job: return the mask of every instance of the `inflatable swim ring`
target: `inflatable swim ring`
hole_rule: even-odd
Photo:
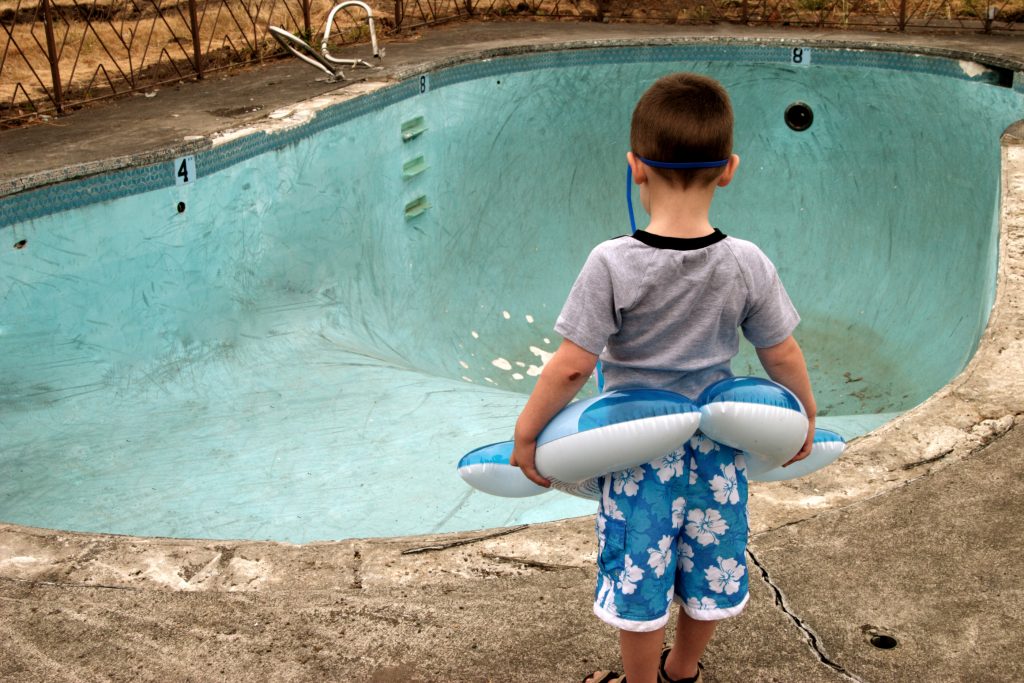
[[[816,428],[812,451],[806,458],[786,467],[776,467],[762,470],[757,461],[753,459],[747,453],[747,475],[749,480],[766,482],[771,481],[781,481],[800,477],[820,469],[832,463],[845,451],[846,444],[843,438],[835,432],[821,428]]]
[[[751,470],[764,472],[781,466],[796,454],[805,441],[809,424],[804,408],[793,393],[775,382],[755,377],[733,377],[716,382],[705,389],[698,400],[701,413],[700,429],[709,439],[748,453],[748,475]]]
[[[696,433],[700,420],[699,408],[689,398],[672,392],[647,389],[613,391],[572,403],[556,415],[537,438],[536,468],[560,490],[579,495],[583,491],[589,491],[584,497],[593,497],[593,485],[577,486],[607,472],[634,467],[669,453]],[[473,487],[495,495],[514,497],[534,495],[548,490],[529,481],[518,467],[508,465],[513,443],[508,441],[482,447],[465,455],[458,464],[459,475]]]
[[[686,397],[672,392],[644,389],[615,391],[570,404],[547,425],[538,438],[536,468],[552,482],[552,488],[590,500],[600,498],[597,476],[649,462],[675,450],[699,429],[709,438],[744,451],[749,479],[756,481],[778,481],[802,476],[826,466],[842,454],[846,444],[837,433],[816,428],[813,451],[807,458],[785,468],[780,467],[797,452],[806,438],[808,421],[801,404],[791,392],[772,381],[751,377],[734,377],[715,383],[702,392],[699,406]],[[509,464],[514,442],[505,441],[474,449],[459,460],[458,471],[463,480],[480,491],[503,497],[522,497],[540,494],[551,490],[532,483],[519,468]]]

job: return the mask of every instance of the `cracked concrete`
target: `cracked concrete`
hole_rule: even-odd
[[[849,673],[846,669],[836,662],[824,651],[819,637],[789,606],[784,595],[781,590],[772,579],[768,570],[764,563],[756,556],[752,550],[748,549],[747,554],[751,562],[759,571],[762,579],[770,588],[774,597],[775,606],[788,615],[792,622],[803,634],[809,646],[822,664],[830,668],[848,680],[861,682],[860,678]]]
[[[225,541],[215,542],[91,535],[0,525],[0,681],[350,680],[363,681],[576,681],[586,670],[618,666],[615,633],[590,615],[596,550],[590,517],[488,533],[394,539],[366,539],[304,545]],[[1019,124],[1004,136],[1002,223],[998,291],[989,327],[969,368],[928,401],[854,444],[833,467],[800,480],[752,487],[750,556],[762,580],[751,579],[752,600],[743,617],[723,623],[706,656],[708,681],[1015,681],[1024,679],[1019,653],[1024,645],[1024,579],[1020,567],[1024,429],[1024,151]],[[183,145],[210,145],[249,130],[315,114],[318,103],[294,104],[298,99],[347,97],[337,84],[317,83],[306,65],[283,62],[220,81],[161,90],[161,98],[135,98],[85,110],[49,126],[0,132],[7,192],[58,167],[88,174],[113,165],[175,155]],[[358,87],[368,91],[390,77],[470,54],[559,43],[700,38],[787,41],[823,40],[848,44],[897,43],[904,49],[990,57],[1023,67],[1024,41],[1018,37],[873,35],[722,27],[605,26],[530,23],[460,24],[387,46],[395,68]],[[200,114],[187,121],[160,116],[185,102]],[[894,637],[897,646],[881,650],[869,642],[874,636]],[[260,112],[245,109],[252,93],[260,93]],[[235,118],[216,117],[215,111],[243,111]]]

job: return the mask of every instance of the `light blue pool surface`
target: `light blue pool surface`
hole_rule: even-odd
[[[539,370],[560,341],[551,329],[563,299],[592,245],[629,230],[622,188],[631,106],[656,77],[681,69],[706,73],[722,81],[733,96],[740,169],[735,183],[720,192],[712,219],[725,233],[753,240],[774,260],[804,319],[797,335],[808,357],[824,425],[853,438],[927,399],[966,366],[986,324],[996,285],[1001,132],[1024,115],[1023,78],[936,57],[816,48],[809,64],[793,65],[789,48],[718,45],[689,46],[579,50],[502,58],[444,69],[401,83],[321,113],[311,124],[283,133],[253,136],[198,154],[188,185],[176,186],[174,162],[55,185],[0,201],[0,521],[59,529],[177,537],[271,539],[293,542],[472,529],[589,514],[594,504],[556,493],[514,501],[478,494],[457,479],[455,462],[474,447],[507,438]],[[815,124],[804,133],[788,129],[782,113],[795,100],[812,106]],[[759,373],[748,347],[733,365],[737,374]]]

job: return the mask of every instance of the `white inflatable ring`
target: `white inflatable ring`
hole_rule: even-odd
[[[840,435],[827,429],[816,428],[812,451],[807,457],[788,466],[764,470],[758,469],[757,462],[747,453],[747,475],[749,480],[766,482],[787,480],[803,476],[820,469],[832,463],[845,451],[846,443]]]
[[[538,471],[562,491],[593,498],[595,490],[590,480],[606,473],[640,465],[670,453],[694,434],[699,426],[701,412],[691,399],[672,392],[647,389],[610,391],[590,399],[574,402],[557,414],[537,438],[536,463]],[[539,494],[548,490],[529,481],[519,468],[508,464],[512,448],[511,441],[488,445],[467,454],[459,461],[458,472],[467,483],[485,492],[508,497],[521,497]]]
[[[712,384],[703,391],[698,401],[701,406],[701,431],[712,440],[748,453],[748,476],[753,472],[763,473],[781,466],[796,454],[805,441],[809,424],[804,408],[793,393],[775,382],[755,377],[732,377]]]
[[[601,475],[650,462],[675,450],[699,429],[709,438],[744,452],[748,479],[755,481],[778,481],[802,476],[830,464],[845,451],[845,443],[840,435],[823,429],[815,429],[814,447],[808,457],[785,468],[780,467],[797,453],[806,438],[808,423],[804,410],[792,392],[771,381],[752,377],[734,377],[712,384],[700,395],[700,407],[684,396],[670,392],[644,389],[614,391],[571,404],[555,417],[538,438],[536,464],[539,471],[553,482],[553,488],[581,497],[595,499],[601,496],[595,479]],[[505,497],[526,497],[550,491],[528,480],[519,468],[509,464],[513,444],[512,440],[478,448],[462,457],[458,465],[459,475],[473,487],[490,494]]]

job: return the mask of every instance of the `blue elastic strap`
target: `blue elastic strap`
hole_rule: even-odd
[[[671,169],[692,169],[715,168],[724,166],[728,164],[729,159],[711,161],[689,162],[664,162],[651,160],[637,156],[636,158],[648,165],[656,168]],[[627,203],[631,227],[631,233],[635,233],[637,229],[634,216],[632,200],[632,174],[631,167],[627,163],[626,186],[626,193]]]

